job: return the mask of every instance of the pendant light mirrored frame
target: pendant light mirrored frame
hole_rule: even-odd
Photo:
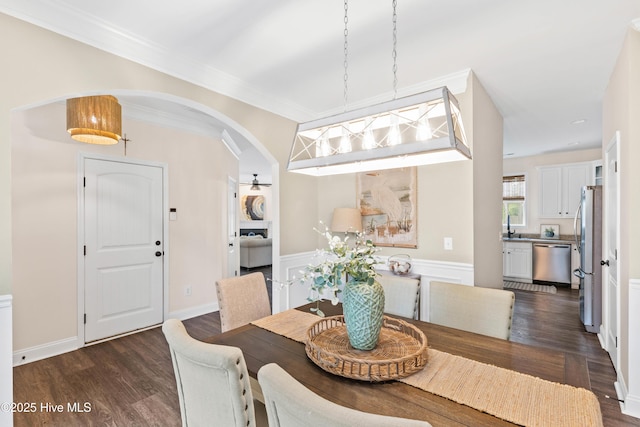
[[[344,0],[344,69],[344,91],[345,109],[344,113],[298,125],[289,158],[287,171],[319,176],[387,169],[471,159],[471,153],[468,146],[457,101],[445,86],[437,89],[397,99],[397,16],[396,12],[397,0],[392,0],[393,12],[393,81],[394,97],[391,101],[351,111],[346,111],[347,102],[348,2]]]
[[[446,86],[433,90],[321,119],[299,124],[290,154],[287,170],[310,175],[320,176],[396,168],[471,159],[471,153],[467,143],[458,103]],[[345,150],[345,134],[350,138],[350,151]]]

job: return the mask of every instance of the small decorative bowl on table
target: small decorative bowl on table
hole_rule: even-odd
[[[397,254],[389,257],[387,263],[390,271],[397,275],[406,275],[410,273],[411,269],[411,257],[406,254]]]
[[[373,350],[367,351],[357,350],[350,346],[343,315],[323,318],[308,329],[305,348],[307,356],[318,366],[329,373],[358,380],[377,382],[392,380],[406,377],[423,369],[428,360],[427,339],[423,332],[414,326],[402,320],[384,316],[378,344]]]

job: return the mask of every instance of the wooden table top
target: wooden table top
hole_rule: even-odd
[[[513,424],[463,405],[399,382],[371,383],[348,379],[330,374],[315,365],[306,355],[303,344],[252,325],[245,326],[208,338],[205,342],[234,346],[242,349],[250,375],[255,378],[259,369],[266,364],[274,362],[278,364],[312,391],[338,404],[368,412],[392,416],[425,420],[436,426],[462,425],[473,426],[496,426]],[[413,324],[423,331],[427,337],[429,347],[438,350],[556,382],[590,389],[590,384],[586,358],[579,355],[516,343],[415,320],[403,319]],[[342,314],[342,307],[324,303],[320,306],[327,316]],[[302,306],[300,310],[308,311],[308,306]]]

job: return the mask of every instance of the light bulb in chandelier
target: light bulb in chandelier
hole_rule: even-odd
[[[374,138],[372,126],[374,120],[370,117],[365,118],[365,128],[363,132],[362,147],[363,149],[368,150],[374,149],[376,147],[376,143]]]
[[[388,145],[393,146],[401,144],[402,140],[401,141],[401,136],[398,117],[395,111],[390,115],[391,125],[388,131]]]
[[[349,130],[345,127],[342,127],[342,136],[340,141],[339,150],[338,148],[339,153],[348,153],[352,151],[352,147],[351,142]]]
[[[331,147],[329,141],[328,133],[328,129],[324,129],[318,143],[316,145],[316,157],[326,157],[331,155]]]

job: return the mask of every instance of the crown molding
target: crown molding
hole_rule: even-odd
[[[21,0],[9,0],[0,5],[0,12],[77,41],[140,64],[169,75],[298,122],[303,122],[345,111],[343,106],[323,112],[313,111],[298,104],[283,100],[266,93],[244,81],[194,59],[166,49],[150,40],[145,40],[124,29],[113,26],[97,16],[90,14],[63,2],[32,2]],[[439,78],[403,88],[398,91],[398,97],[412,95],[446,85],[452,93],[456,94],[466,91],[466,81],[470,70],[463,70]],[[384,93],[348,105],[350,110],[387,101],[393,98],[393,93]],[[37,17],[47,16],[46,22]]]
[[[142,39],[123,29],[115,27],[94,15],[88,14],[67,4],[59,2],[30,2],[22,0],[9,0],[0,6],[0,12],[61,35],[180,79],[254,106],[294,120],[311,115],[314,113],[297,104],[278,99],[250,85],[244,81],[189,57],[183,56],[167,50],[152,41]],[[47,16],[47,22],[40,20],[37,16]]]

